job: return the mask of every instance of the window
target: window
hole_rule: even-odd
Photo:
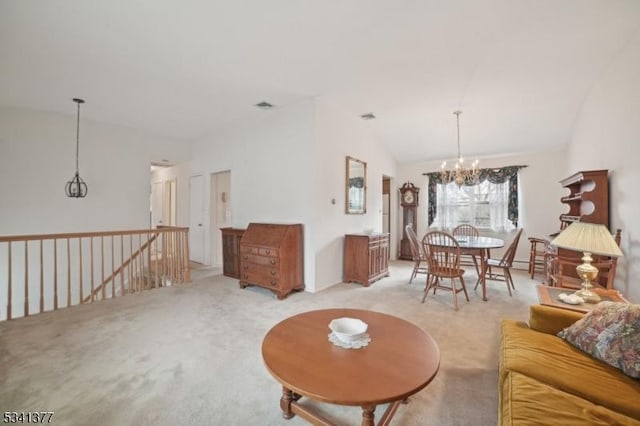
[[[435,218],[431,226],[443,228],[452,228],[461,224],[469,224],[481,229],[491,229],[496,231],[511,230],[515,228],[513,224],[508,218],[509,182],[494,184],[486,180],[476,185],[459,187],[453,182],[445,185],[443,184],[437,185],[437,205]]]
[[[518,226],[519,209],[518,190],[519,171],[528,166],[509,166],[495,169],[479,169],[478,184],[459,187],[454,183],[444,184],[440,172],[423,173],[429,178],[428,191],[428,225],[443,228],[451,228],[463,223],[469,223],[479,228],[490,229],[497,231],[510,230]]]

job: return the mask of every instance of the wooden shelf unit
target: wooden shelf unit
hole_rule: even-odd
[[[355,282],[367,286],[380,279],[389,275],[388,267],[389,249],[389,233],[376,233],[368,234],[362,233],[360,234],[346,234],[344,242],[344,274],[343,278],[344,282]]]
[[[591,171],[580,171],[560,181],[561,185],[569,190],[569,194],[561,198],[560,201],[568,206],[569,210],[566,214],[560,214],[561,230],[565,229],[570,223],[577,221],[599,224],[603,224],[609,228],[609,203],[608,170],[593,170]]]

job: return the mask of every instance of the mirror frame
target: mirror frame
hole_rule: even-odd
[[[366,214],[366,202],[367,180],[367,163],[350,156],[346,156],[346,163],[345,198],[345,214]],[[351,207],[350,189],[351,185],[350,184],[352,180],[357,178],[360,176],[352,176],[351,172],[352,168],[356,168],[356,167],[360,168],[362,173],[362,190],[363,192],[361,205]]]

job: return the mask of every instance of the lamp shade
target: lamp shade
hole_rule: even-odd
[[[623,254],[606,226],[599,224],[595,224],[583,222],[573,222],[564,230],[550,243],[552,246],[611,257],[621,257]]]

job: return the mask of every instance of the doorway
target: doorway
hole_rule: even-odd
[[[223,262],[222,253],[222,236],[220,228],[231,227],[232,223],[230,192],[230,187],[231,171],[222,171],[224,172],[212,173],[210,176],[210,210],[212,213],[210,217],[210,248],[210,265],[217,267],[222,267]]]
[[[189,190],[190,194],[189,205],[189,244],[190,260],[202,264],[204,263],[204,248],[205,242],[204,219],[206,213],[204,207],[204,180],[202,175],[190,176]]]
[[[391,228],[391,190],[390,192],[391,184],[391,178],[383,175],[382,180],[382,232],[390,234]],[[391,250],[388,251],[390,257]],[[391,237],[390,235],[389,241],[391,241]]]

